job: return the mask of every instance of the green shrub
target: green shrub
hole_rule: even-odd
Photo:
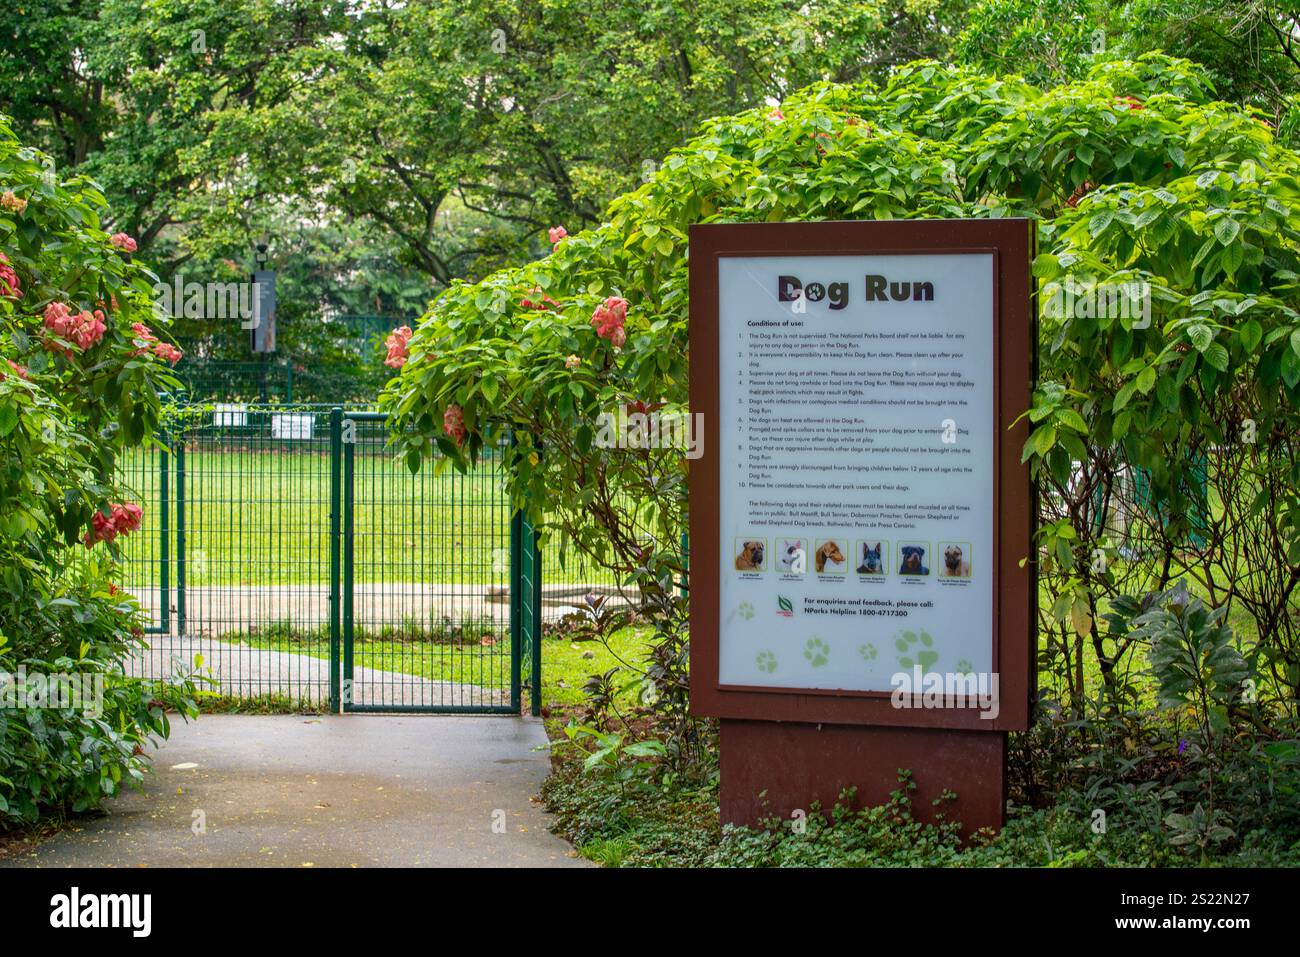
[[[1278,145],[1266,123],[1215,99],[1209,82],[1188,62],[1150,55],[1096,65],[1085,79],[1042,92],[1026,82],[923,62],[900,68],[885,86],[818,84],[768,108],[711,121],[693,141],[667,157],[652,182],[612,203],[605,226],[561,240],[548,259],[447,289],[420,324],[409,346],[410,359],[381,399],[393,417],[395,441],[413,467],[436,445],[453,458],[474,456],[506,426],[519,436],[509,455],[513,499],[598,562],[651,584],[685,576],[677,546],[686,515],[685,461],[672,451],[592,448],[597,416],[630,402],[671,412],[685,406],[687,375],[686,229],[695,222],[1029,215],[1040,222],[1040,386],[1029,414],[1033,427],[1025,452],[1040,489],[1042,687],[1079,716],[1098,681],[1118,700],[1136,641],[1103,628],[1109,603],[1188,579],[1209,602],[1250,617],[1269,680],[1259,693],[1290,710],[1300,689],[1300,620],[1293,613],[1293,570],[1300,555],[1300,313],[1296,312],[1300,251],[1300,157]],[[1047,307],[1064,284],[1149,284],[1151,321],[1062,314]],[[624,338],[618,344],[596,312],[609,296],[628,302]],[[657,617],[679,633],[682,608],[664,600]],[[1125,529],[1113,521],[1122,503],[1132,515]]]
[[[61,184],[43,155],[20,145],[0,116],[0,444],[0,670],[5,676],[1,690],[24,708],[0,707],[0,826],[32,821],[45,812],[91,809],[125,783],[137,783],[147,764],[143,743],[169,731],[167,709],[194,714],[195,686],[186,674],[171,682],[147,682],[125,676],[122,662],[141,646],[139,607],[115,588],[119,538],[139,526],[140,513],[117,483],[119,455],[124,448],[153,440],[160,416],[158,389],[177,385],[165,369],[176,356],[154,336],[150,273],[129,258],[134,241],[103,227],[108,212],[96,184],[78,177]],[[101,682],[102,707],[64,707],[37,695],[43,679],[55,674]],[[26,674],[24,683],[8,676]]]

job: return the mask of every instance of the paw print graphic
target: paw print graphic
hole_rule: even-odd
[[[771,673],[775,671],[777,667],[777,660],[774,654],[770,651],[762,651],[756,657],[756,665],[759,670],[766,673]]]
[[[813,637],[806,642],[803,655],[815,669],[825,665],[829,662],[830,647],[819,638]]]
[[[738,607],[737,612],[740,617],[745,620],[749,620],[753,618],[755,613],[754,609],[751,603],[747,602],[742,602]]]
[[[909,670],[919,664],[924,672],[928,672],[938,661],[939,655],[933,648],[933,637],[927,632],[923,630],[918,633],[911,631],[904,631],[894,644],[899,653],[898,663],[903,668]]]
[[[956,664],[956,672],[962,675],[972,674],[975,670],[973,664],[967,659],[962,658]]]
[[[877,658],[878,652],[876,646],[871,643],[866,643],[858,646],[858,652],[865,662],[869,662],[873,661]]]

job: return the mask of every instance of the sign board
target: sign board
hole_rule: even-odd
[[[1030,405],[1032,374],[1031,225],[1022,220],[713,225],[691,227],[691,412],[704,412],[714,440],[691,466],[691,705],[696,712],[727,718],[1002,731],[1027,727],[1032,655],[1031,485],[1020,455],[1028,427],[1012,424]]]
[[[216,403],[213,407],[213,427],[246,427],[248,413],[246,405],[237,403]]]
[[[272,438],[284,440],[309,440],[313,437],[314,415],[310,413],[276,413],[271,415],[271,426]]]

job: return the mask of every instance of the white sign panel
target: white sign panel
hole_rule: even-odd
[[[889,692],[899,672],[980,673],[992,672],[994,460],[994,256],[979,252],[943,254],[720,257],[719,263],[721,559],[719,680],[721,685]]]
[[[311,440],[313,433],[314,415],[310,413],[283,413],[271,415],[272,437],[276,439],[295,440]]]
[[[247,423],[247,406],[240,404],[218,403],[213,406],[213,425],[217,427],[245,427]]]

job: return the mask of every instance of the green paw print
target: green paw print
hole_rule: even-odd
[[[774,654],[768,650],[760,653],[756,656],[756,664],[758,669],[763,672],[770,673],[774,672],[777,667],[777,660]]]
[[[969,660],[963,658],[956,663],[956,670],[958,674],[965,675],[974,673],[974,666]]]
[[[933,665],[937,663],[939,655],[933,648],[933,637],[923,629],[919,634],[911,631],[904,631],[901,637],[896,640],[895,645],[900,654],[898,661],[900,666],[909,670],[919,663],[924,673],[930,671]]]
[[[858,651],[864,661],[869,662],[873,661],[877,658],[878,652],[876,646],[871,643],[866,643],[858,646]]]
[[[755,613],[754,609],[751,603],[747,602],[742,602],[738,607],[737,612],[740,617],[745,620],[749,620],[753,618]]]
[[[830,650],[829,646],[819,638],[814,637],[807,641],[803,652],[804,656],[814,668],[823,666],[828,663]]]

